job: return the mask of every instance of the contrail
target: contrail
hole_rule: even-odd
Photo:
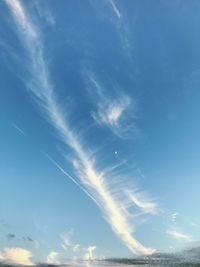
[[[54,159],[47,154],[48,153],[43,152],[43,153],[57,168],[61,172],[67,177],[77,186],[91,199],[99,206],[99,205],[95,198],[82,186],[81,185],[81,184],[77,182],[75,178],[74,178],[61,167]]]
[[[80,141],[72,130],[64,116],[58,103],[56,97],[46,61],[44,55],[44,45],[42,41],[41,35],[38,27],[32,23],[31,19],[19,0],[6,0],[7,5],[12,13],[18,29],[19,36],[23,45],[29,54],[32,78],[26,82],[26,85],[35,97],[37,101],[43,108],[52,124],[57,130],[64,143],[68,145],[73,151],[76,158],[74,161],[74,167],[79,176],[81,182],[99,204],[105,218],[113,230],[117,235],[133,253],[151,254],[154,250],[146,247],[136,240],[132,234],[131,228],[128,220],[129,216],[128,212],[122,203],[124,202],[111,193],[108,182],[110,177],[104,177],[103,173],[96,170],[93,161],[89,156],[87,152],[81,145]]]
[[[115,4],[113,0],[108,0],[108,1],[113,9],[114,12],[118,18],[119,19],[121,19],[122,15],[119,10]]]
[[[25,133],[20,127],[13,123],[12,126],[19,132],[24,136],[26,137],[26,134]]]

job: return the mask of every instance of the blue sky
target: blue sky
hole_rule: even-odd
[[[151,253],[155,250],[162,251],[175,251],[184,246],[191,245],[199,241],[200,227],[199,203],[200,143],[199,139],[200,127],[199,120],[200,108],[199,103],[200,67],[199,36],[200,20],[199,15],[200,5],[199,1],[119,1],[115,0],[91,1],[30,1],[6,0],[0,2],[2,13],[0,20],[0,73],[1,81],[0,104],[1,110],[0,221],[0,260],[29,264],[40,261],[52,263],[63,263],[67,258],[122,257]]]

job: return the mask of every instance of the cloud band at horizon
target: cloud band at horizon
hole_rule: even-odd
[[[94,164],[94,159],[91,159],[87,152],[83,147],[79,139],[71,129],[61,110],[61,108],[58,103],[50,76],[47,63],[45,62],[44,51],[44,47],[39,27],[33,24],[31,18],[20,1],[18,0],[5,0],[12,14],[17,27],[17,31],[21,42],[29,55],[30,61],[31,79],[25,82],[26,87],[31,91],[36,101],[43,109],[52,125],[56,128],[63,142],[71,148],[76,158],[73,165],[75,171],[79,176],[80,181],[86,189],[98,203],[106,221],[108,222],[115,233],[133,253],[148,254],[153,253],[153,249],[145,247],[133,237],[129,221],[129,215],[123,201],[113,195],[109,187],[108,180],[104,175],[104,173],[96,170]]]

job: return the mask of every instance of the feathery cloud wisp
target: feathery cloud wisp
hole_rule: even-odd
[[[91,114],[93,118],[99,125],[108,127],[113,133],[119,137],[124,138],[135,137],[139,133],[139,129],[136,127],[135,120],[136,119],[135,112],[135,105],[132,100],[127,94],[114,90],[114,95],[109,94],[108,91],[102,85],[91,71],[83,71],[84,75],[87,79],[86,82],[90,90],[92,99],[95,103],[95,107]]]
[[[171,221],[174,223],[176,223],[177,217],[179,214],[178,212],[175,212],[171,214]]]
[[[130,99],[126,98],[124,98],[114,102],[108,103],[106,110],[103,104],[104,103],[99,104],[99,108],[96,115],[95,113],[94,116],[94,117],[97,122],[105,124],[111,127],[114,127],[119,128],[120,126],[120,120],[123,115],[123,114],[128,107],[130,103]]]
[[[112,8],[114,12],[118,18],[119,19],[121,19],[122,15],[116,5],[114,1],[115,0],[108,0],[108,1]]]
[[[167,230],[166,233],[176,239],[182,241],[191,241],[191,236],[178,230],[174,228],[171,228]]]
[[[132,234],[132,230],[130,225],[128,212],[122,200],[123,196],[119,197],[113,194],[109,186],[108,179],[104,176],[102,171],[97,171],[94,165],[94,159],[91,159],[87,152],[83,147],[80,141],[69,125],[62,113],[57,101],[52,82],[51,81],[48,66],[45,61],[43,45],[41,35],[38,28],[32,22],[28,14],[25,10],[21,2],[17,0],[6,0],[7,3],[12,13],[18,28],[18,32],[21,38],[23,44],[29,54],[31,62],[30,67],[32,78],[25,83],[35,97],[37,101],[43,108],[52,124],[57,130],[64,143],[73,150],[75,156],[74,165],[75,169],[79,175],[80,180],[90,194],[96,199],[100,206],[105,218],[113,230],[116,234],[133,253],[151,254],[154,250],[146,247],[136,240]]]
[[[32,255],[30,251],[25,249],[20,248],[16,248],[14,247],[12,248],[4,248],[2,252],[0,252],[0,260],[4,261],[8,263],[10,263],[22,265],[30,266],[34,264],[32,260]]]
[[[73,229],[72,229],[66,233],[60,235],[61,239],[63,243],[62,242],[61,247],[65,250],[67,250],[69,248],[75,253],[79,251],[80,247],[80,245],[76,243],[75,243],[72,241]]]
[[[134,204],[145,213],[150,214],[154,214],[152,215],[158,214],[159,211],[157,203],[154,202],[144,197],[144,195],[137,194],[133,194],[130,192],[128,192],[129,198],[130,196],[131,202],[132,200]]]
[[[13,127],[19,132],[23,135],[26,136],[26,134],[20,127],[15,124],[12,124]]]

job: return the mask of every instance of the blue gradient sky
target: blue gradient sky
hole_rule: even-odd
[[[101,1],[78,0],[74,1],[20,1],[9,0],[0,2],[0,75],[1,79],[0,102],[1,147],[0,152],[0,256],[7,260],[5,249],[18,248],[28,250],[33,256],[33,261],[46,261],[51,252],[58,253],[48,260],[61,262],[66,258],[81,258],[92,251],[94,257],[130,256],[141,251],[139,247],[132,247],[125,241],[107,209],[111,211],[107,198],[103,199],[99,189],[88,184],[87,165],[68,138],[62,134],[57,124],[61,114],[73,136],[81,146],[90,166],[99,174],[106,174],[101,179],[105,183],[106,193],[116,202],[118,211],[122,213],[131,229],[131,235],[146,248],[152,248],[163,251],[174,251],[181,247],[199,241],[200,227],[199,203],[200,143],[199,103],[200,69],[200,1],[130,1],[105,0]],[[53,101],[59,108],[59,112],[52,120],[51,115],[53,104],[47,105],[47,97],[50,93],[49,87],[53,88]],[[76,180],[77,185],[64,174],[62,168]],[[26,17],[26,24],[20,15],[22,10]],[[31,36],[32,29],[38,36]],[[100,203],[100,208],[95,202]]]

